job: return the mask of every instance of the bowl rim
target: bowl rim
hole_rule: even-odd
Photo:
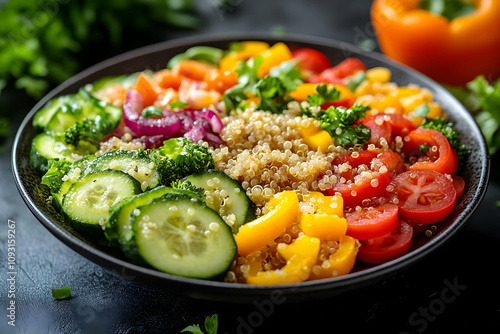
[[[123,53],[98,63],[80,72],[56,87],[43,97],[28,113],[19,127],[13,144],[12,155],[12,169],[16,185],[24,201],[35,217],[57,238],[70,248],[93,262],[113,271],[121,269],[123,276],[145,276],[155,281],[172,283],[172,287],[181,286],[194,289],[188,295],[195,298],[228,300],[227,296],[247,296],[251,298],[243,298],[237,302],[252,300],[261,297],[269,298],[270,294],[278,290],[288,296],[296,296],[316,291],[325,291],[325,289],[336,289],[347,291],[371,284],[394,274],[422,259],[448,241],[456,231],[463,227],[485,195],[490,173],[490,158],[485,140],[474,119],[456,99],[445,88],[426,76],[377,52],[366,52],[346,42],[328,38],[299,34],[289,34],[283,37],[263,32],[232,32],[230,33],[203,34],[166,41],[146,46]],[[456,219],[451,226],[436,237],[431,239],[416,250],[394,260],[336,278],[272,286],[261,286],[196,279],[177,276],[141,266],[125,261],[92,246],[66,232],[42,213],[30,196],[21,178],[19,167],[18,150],[23,132],[30,127],[33,116],[47,101],[56,96],[69,87],[92,74],[115,64],[153,53],[177,47],[186,47],[207,43],[236,41],[239,40],[280,40],[285,43],[312,44],[328,48],[338,49],[355,54],[362,54],[382,64],[389,64],[416,78],[428,87],[437,90],[460,105],[465,118],[479,136],[479,145],[486,158],[481,162],[482,172],[473,200]],[[197,291],[201,289],[211,289],[210,293]],[[223,298],[220,294],[227,295]]]

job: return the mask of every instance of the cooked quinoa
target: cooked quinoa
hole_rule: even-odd
[[[258,215],[264,205],[276,194],[286,190],[296,190],[299,196],[310,191],[320,191],[331,187],[332,183],[336,182],[336,178],[330,170],[331,163],[336,156],[348,152],[345,148],[333,145],[324,153],[310,149],[299,134],[298,125],[318,121],[304,116],[297,116],[292,104],[291,108],[282,114],[273,114],[251,108],[238,112],[223,119],[225,126],[221,135],[227,146],[220,147],[213,150],[213,155],[216,167],[240,182],[250,198],[258,207]]]

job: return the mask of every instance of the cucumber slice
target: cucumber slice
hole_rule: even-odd
[[[144,151],[132,151],[120,149],[117,150],[109,151],[96,158],[89,167],[90,171],[94,171],[107,169],[118,170],[125,172],[140,182],[143,191],[149,188],[153,188],[159,185],[160,181],[160,177],[157,168],[157,163]]]
[[[87,155],[81,159],[74,162],[71,167],[67,174],[65,175],[65,179],[57,193],[52,193],[52,203],[56,209],[62,214],[62,203],[64,196],[75,182],[84,174],[83,172],[88,164],[96,157],[93,155]]]
[[[78,147],[68,146],[62,142],[45,132],[36,135],[33,139],[30,154],[31,164],[40,175],[46,174],[50,166],[50,159],[59,159],[63,158],[69,161],[74,161],[82,156],[94,153],[98,148],[88,143],[83,143],[84,145]]]
[[[189,196],[193,198],[198,198],[197,194],[193,192],[164,186],[159,186],[149,191],[126,198],[119,202],[110,209],[110,213],[104,231],[107,238],[110,242],[121,246],[122,250],[127,256],[133,258],[135,253],[129,250],[131,240],[133,236],[132,230],[131,215],[137,207],[144,205],[157,198],[169,193],[181,193]]]
[[[128,75],[110,76],[102,78],[98,80],[91,84],[91,91],[94,93],[98,93],[103,90],[107,89],[114,85],[119,84],[125,87],[129,87],[135,84],[139,75],[142,72],[138,72]]]
[[[219,170],[208,170],[203,172],[193,174],[185,178],[197,187],[205,188],[205,201],[208,206],[218,212],[223,219],[231,228],[235,235],[238,231],[239,227],[255,218],[255,205],[246,194],[239,182],[233,179],[223,172]]]
[[[55,133],[61,133],[72,126],[80,119],[80,115],[73,113],[70,109],[65,106],[67,105],[62,105],[54,114],[46,126],[46,130]]]
[[[102,228],[109,214],[109,208],[124,198],[132,196],[140,192],[140,186],[139,182],[124,172],[111,170],[104,170],[88,174],[73,184],[64,196],[62,204],[62,208],[65,220],[77,230],[91,236],[103,236]]]
[[[35,114],[33,120],[33,124],[34,128],[38,131],[43,131],[47,129],[47,125],[54,115],[65,103],[66,105],[76,102],[76,96],[74,95],[65,95],[51,100],[41,109]]]
[[[86,119],[93,120],[100,116],[110,121],[109,131],[102,135],[106,135],[118,126],[122,116],[122,112],[121,108],[98,99],[84,88],[81,88],[77,94],[62,96],[52,100],[43,108],[35,114],[33,122],[34,127],[39,131],[49,131],[53,133],[61,133],[68,129],[78,121],[82,121]]]
[[[236,244],[230,229],[215,211],[206,206],[203,202],[181,194],[171,193],[154,200],[143,206],[138,207],[132,219],[132,227],[134,234],[133,241],[138,253],[145,262],[158,270],[180,276],[198,278],[221,278],[229,268],[236,254]]]

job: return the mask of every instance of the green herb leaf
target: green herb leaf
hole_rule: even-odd
[[[177,101],[169,103],[169,107],[172,109],[179,108],[183,108],[189,105],[188,103],[180,101]]]
[[[415,109],[413,111],[414,116],[419,117],[421,117],[426,118],[430,111],[430,107],[426,104],[423,104],[421,105]]]
[[[285,97],[287,91],[285,86],[280,78],[268,76],[267,77],[259,81],[255,87],[257,91],[257,95],[260,99],[259,109],[267,111],[271,111],[273,113],[279,113],[283,111],[286,107],[287,101],[284,97]]]
[[[365,71],[358,71],[355,75],[351,77],[347,84],[347,86],[353,93],[359,85],[366,80],[367,80],[367,76]]]
[[[149,107],[144,108],[141,114],[142,117],[149,118],[155,116],[161,116],[163,115],[163,111],[162,109],[155,106],[147,106]]]
[[[295,90],[299,84],[303,82],[301,79],[301,73],[296,67],[299,60],[291,60],[283,62],[278,66],[274,67],[270,70],[269,76],[277,78],[281,80],[281,84],[285,87],[287,94]]]
[[[235,110],[239,107],[243,107],[245,100],[252,96],[257,96],[256,86],[259,80],[257,73],[258,69],[262,63],[263,60],[261,56],[257,56],[246,61],[240,61],[236,70],[235,70],[238,75],[238,84],[225,91],[222,99],[226,107],[226,111],[229,113],[233,110]]]
[[[71,297],[71,287],[61,287],[63,288],[55,289],[51,289],[52,293],[52,295],[55,299],[59,300],[63,299],[67,299]]]
[[[334,87],[332,89],[328,89],[328,86],[325,84],[321,84],[316,87],[316,91],[313,95],[309,95],[307,98],[308,101],[311,106],[319,106],[322,104],[338,100],[340,96],[340,92]]]
[[[192,325],[188,326],[182,330],[181,329],[181,333],[185,332],[189,332],[193,334],[204,334],[199,325]]]
[[[419,151],[423,153],[427,153],[428,152],[430,147],[427,145],[418,145],[418,147]]]
[[[341,107],[330,107],[321,114],[319,118],[321,122],[321,128],[329,133],[335,140],[336,145],[344,146],[362,144],[369,140],[371,133],[370,129],[362,124],[355,124],[360,118],[364,117],[369,107],[362,105],[355,105],[348,109]]]
[[[218,314],[214,314],[214,315],[205,318],[205,329],[207,333],[208,334],[217,334],[218,326]]]
[[[453,127],[453,123],[448,121],[443,118],[435,118],[433,119],[426,119],[421,126],[421,128],[433,129],[438,131],[442,133],[446,137],[449,142],[451,147],[456,150],[458,156],[459,162],[459,169],[463,166],[464,161],[468,158],[469,152],[465,145],[461,144],[457,133]]]
[[[205,323],[204,321],[205,332],[202,331],[199,325],[192,325],[188,326],[181,331],[181,333],[185,332],[189,332],[193,334],[206,334],[217,334],[218,328],[218,314],[214,314],[214,315],[205,317]]]

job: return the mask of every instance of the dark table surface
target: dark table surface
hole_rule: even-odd
[[[497,169],[500,165],[499,157],[493,157],[489,187],[484,199],[465,227],[449,242],[432,255],[375,287],[368,287],[339,297],[303,303],[282,304],[264,308],[256,304],[237,305],[190,299],[134,282],[104,269],[75,253],[49,233],[34,217],[24,204],[14,184],[11,169],[11,146],[18,126],[34,103],[13,92],[2,94],[2,111],[10,118],[11,127],[6,147],[0,154],[0,248],[2,272],[0,276],[0,333],[177,333],[186,326],[195,323],[203,323],[205,316],[218,313],[220,333],[296,333],[343,332],[405,333],[450,333],[469,330],[485,333],[500,333],[500,289],[498,285],[497,270],[500,236],[500,210],[495,205],[500,198],[500,187]],[[303,0],[297,1],[257,1],[231,0],[221,9],[217,10],[200,1],[201,14],[205,19],[205,28],[195,33],[206,33],[232,31],[285,31],[333,38],[357,45],[370,45],[369,40],[374,38],[369,19],[370,0],[346,1]],[[9,220],[15,222],[17,274],[15,278],[16,327],[8,326],[8,306],[7,232]],[[72,299],[57,301],[51,297],[51,287],[72,286]],[[169,33],[169,38],[195,34],[186,32]]]

